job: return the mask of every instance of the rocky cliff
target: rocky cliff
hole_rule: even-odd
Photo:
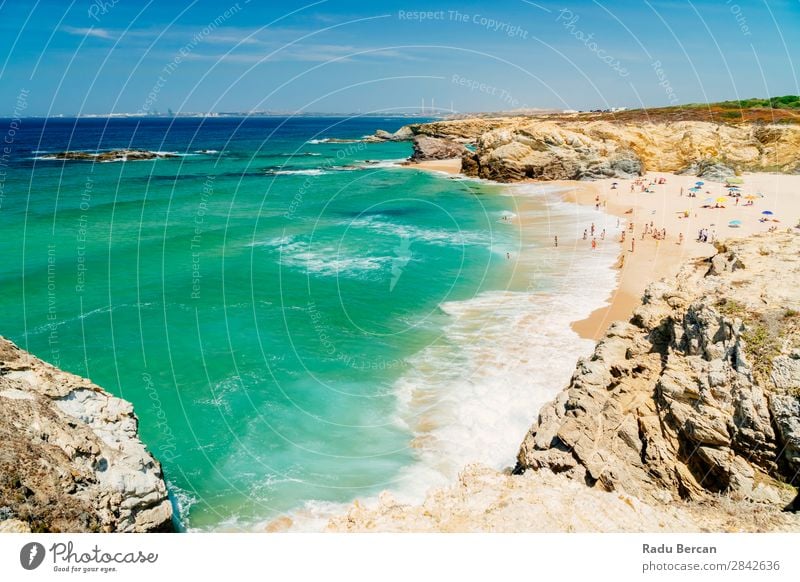
[[[631,322],[613,324],[591,358],[580,360],[570,385],[555,401],[546,406],[524,440],[518,458],[517,472],[546,469],[609,491],[623,491],[642,500],[669,502],[682,499],[705,500],[716,494],[774,505],[788,505],[796,493],[792,485],[800,485],[800,297],[795,286],[800,268],[800,237],[794,234],[760,236],[747,243],[732,243],[706,264],[685,269],[674,281],[651,284]]]
[[[348,514],[332,520],[329,528],[343,531],[800,531],[800,508],[795,487],[800,484],[800,296],[796,290],[800,269],[800,234],[766,234],[731,243],[712,258],[687,265],[676,279],[651,284],[631,321],[614,323],[589,358],[579,360],[570,384],[544,408],[522,442],[514,472],[500,472],[474,466],[466,468],[457,485],[431,493],[421,506],[405,506],[384,495],[376,508],[356,504]]]
[[[462,157],[462,170],[465,174],[503,182],[512,182],[527,179],[552,180],[583,180],[614,177],[627,178],[649,171],[685,173],[701,176],[710,180],[720,180],[744,171],[774,171],[792,173],[800,172],[800,125],[742,123],[735,125],[698,121],[644,122],[635,123],[561,119],[540,117],[474,118],[413,125],[403,130],[402,135],[408,138],[410,134],[447,140],[457,144],[475,144],[475,152],[466,151]]]
[[[149,453],[138,437],[138,422],[130,403],[109,394],[87,380],[64,372],[28,354],[7,340],[0,338],[0,491],[0,531],[107,532],[172,531],[172,511],[160,465]]]

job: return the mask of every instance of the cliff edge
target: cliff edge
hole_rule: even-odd
[[[722,247],[710,262],[685,268],[675,280],[651,284],[630,322],[613,324],[590,358],[580,360],[568,388],[543,409],[521,445],[516,472],[546,469],[609,491],[622,490],[640,499],[667,503],[680,500],[705,500],[719,493],[730,498],[783,506],[791,503],[800,480],[800,297],[796,291],[800,267],[800,237],[794,234],[757,236]]]
[[[160,465],[150,454],[138,437],[138,421],[129,402],[115,397],[85,379],[62,371],[34,357],[4,338],[0,338],[0,452],[0,531],[69,532],[155,532],[172,530],[172,510]]]
[[[415,147],[414,161],[426,160],[425,153],[429,148],[437,153],[448,151],[461,158],[463,174],[501,182],[514,182],[524,180],[589,180],[615,177],[625,179],[651,171],[689,174],[720,181],[743,172],[769,172],[800,173],[800,125],[774,123],[752,123],[730,124],[702,121],[621,121],[540,117],[472,118],[411,125],[396,133],[395,139],[413,139],[427,147]],[[472,144],[473,150],[458,152],[463,144]]]

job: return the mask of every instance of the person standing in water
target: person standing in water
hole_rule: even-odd
[[[554,247],[558,248],[558,237],[556,234],[554,237]]]
[[[594,238],[593,237],[591,245],[593,251],[594,250],[597,248],[597,242],[596,238]]]

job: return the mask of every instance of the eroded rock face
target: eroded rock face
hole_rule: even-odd
[[[77,532],[140,532],[172,530],[172,510],[160,465],[150,454],[138,437],[138,422],[130,403],[109,394],[87,380],[59,370],[23,351],[7,340],[0,338],[0,489],[0,530],[16,531],[27,526],[34,531]]]
[[[735,244],[710,260],[711,266],[687,269],[674,281],[652,284],[630,323],[617,322],[611,327],[590,358],[580,360],[569,387],[543,410],[521,445],[516,472],[546,469],[610,491],[624,491],[646,501],[701,500],[714,493],[727,493],[731,498],[778,504],[790,503],[800,479],[800,374],[797,326],[793,323],[794,311],[786,311],[787,297],[796,296],[789,283],[777,284],[763,276],[771,266],[757,276],[744,265],[757,265],[756,242],[746,246]],[[769,263],[777,260],[788,272],[800,265],[800,237],[786,234],[771,238]],[[768,380],[761,380],[755,370],[772,369]],[[772,336],[784,338],[783,346],[769,343]],[[772,351],[786,349],[787,355]]]
[[[381,141],[409,141],[413,139],[414,133],[411,126],[404,126],[393,133],[380,129],[375,132],[374,137]]]
[[[486,118],[443,121],[412,126],[413,133],[464,143],[476,143],[476,151],[463,154],[462,169],[466,174],[504,182],[512,182],[524,179],[557,180],[587,180],[612,177],[629,178],[649,171],[690,173],[711,180],[722,181],[742,171],[770,171],[795,172],[800,166],[800,127],[787,125],[728,125],[699,121],[687,121],[631,124],[602,121],[551,119],[540,117]]]
[[[410,161],[440,160],[458,158],[462,157],[468,150],[462,145],[451,140],[426,136],[415,136],[413,143],[414,150]]]

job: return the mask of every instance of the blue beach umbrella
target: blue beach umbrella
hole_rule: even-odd
[[[741,220],[733,220],[728,223],[730,227],[738,227],[742,225]]]
[[[704,203],[712,203],[714,202],[714,198],[706,198],[704,201]]]
[[[771,215],[775,214],[773,212],[769,210],[766,210],[761,213],[764,215]]]
[[[705,183],[703,181],[699,181],[694,184],[699,187],[699,186],[703,186]]]

